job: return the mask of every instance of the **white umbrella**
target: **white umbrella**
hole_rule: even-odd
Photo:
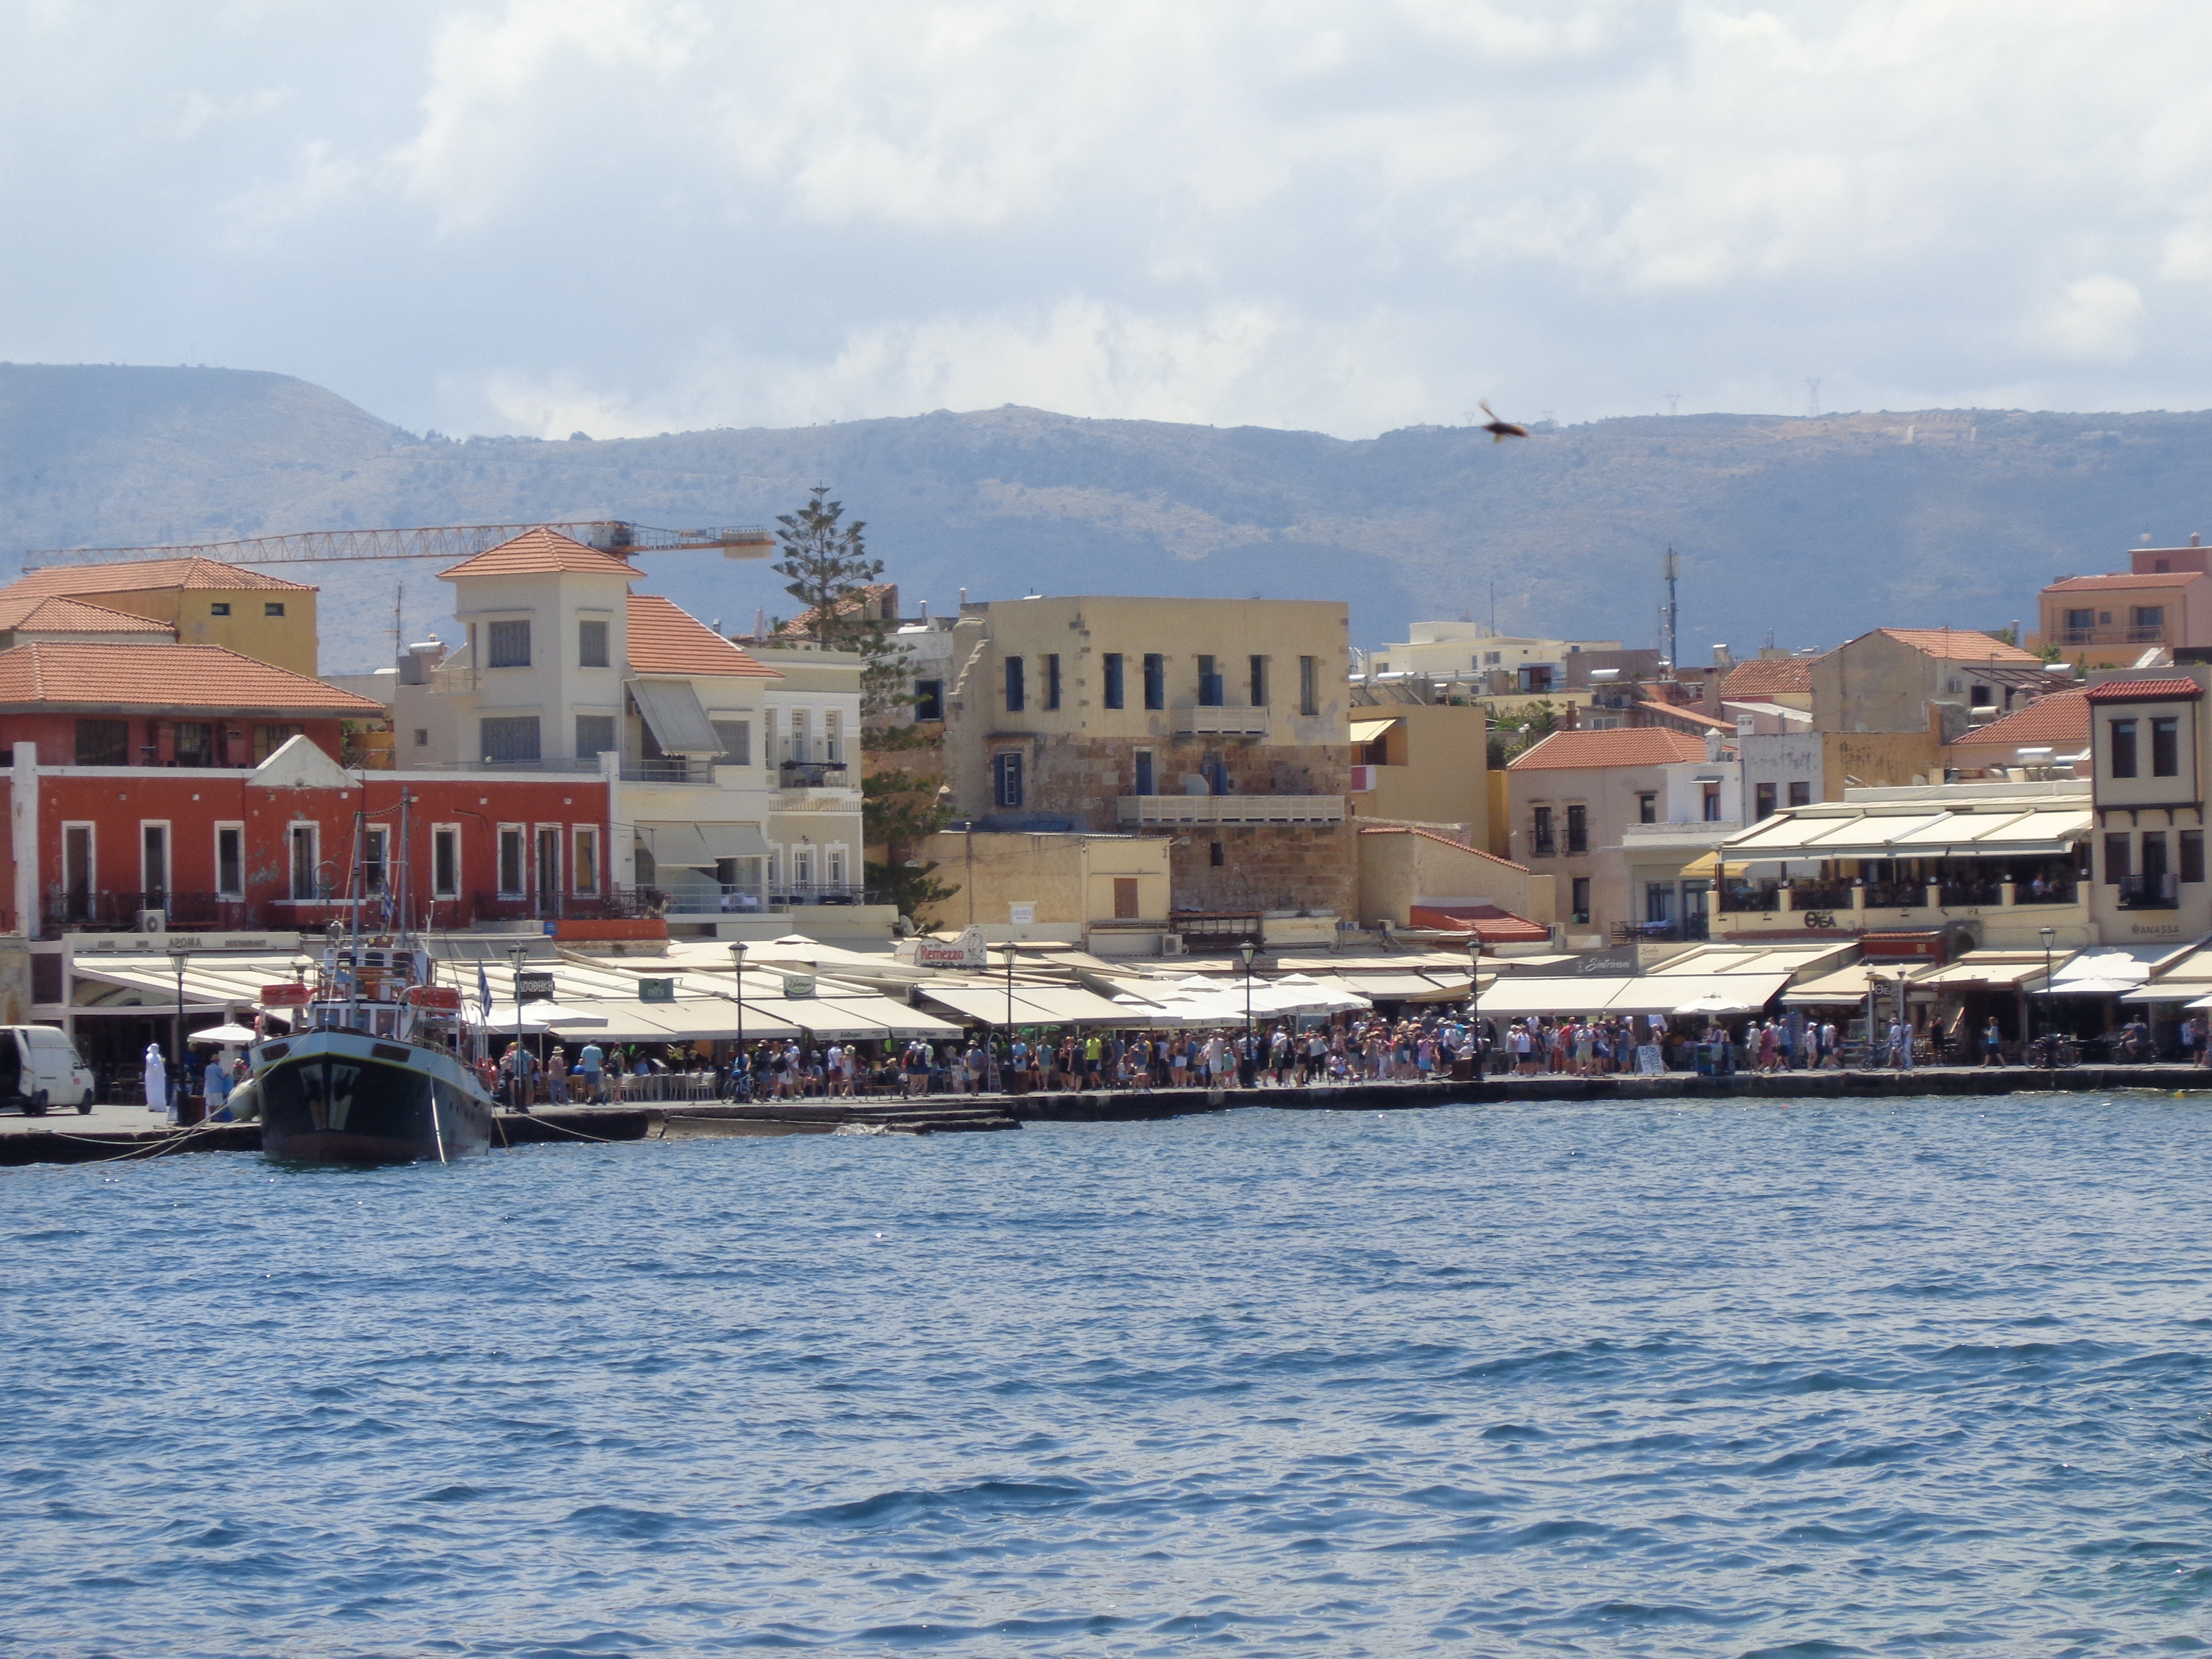
[[[207,1042],[233,1046],[253,1043],[259,1039],[252,1030],[234,1024],[227,1024],[187,1033],[186,1042],[194,1043]]]

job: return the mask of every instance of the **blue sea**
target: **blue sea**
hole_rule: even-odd
[[[2126,1095],[1857,1103],[1518,1105],[1388,1114],[1270,1112],[929,1139],[824,1137],[520,1149],[456,1167],[313,1173],[231,1154],[1,1172],[0,1655],[313,1656],[722,1655],[2102,1654],[2197,1651],[2212,1632],[2212,1105]]]

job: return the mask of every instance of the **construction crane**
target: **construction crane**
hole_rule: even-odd
[[[547,528],[620,557],[650,552],[720,549],[726,558],[764,558],[776,546],[774,534],[763,526],[732,526],[670,531],[616,520],[308,532],[198,544],[46,550],[25,555],[25,572],[51,567],[198,556],[241,566],[375,559],[465,559],[532,529]]]

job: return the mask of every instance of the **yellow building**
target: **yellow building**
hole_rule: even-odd
[[[1158,837],[1171,845],[1174,909],[1202,913],[1346,915],[1355,900],[1356,860],[1347,825],[1348,608],[1340,602],[1077,596],[964,604],[951,635],[951,684],[944,690],[945,766],[953,813],[982,831],[1121,831]]]
[[[955,929],[980,925],[988,937],[1087,939],[1096,931],[1144,934],[1136,953],[1150,954],[1168,923],[1170,890],[1170,846],[1165,838],[1105,834],[946,830],[926,839],[920,857],[938,866],[934,879],[958,890],[924,920],[932,927]]]
[[[317,588],[204,557],[184,557],[79,566],[53,566],[31,571],[0,590],[0,602],[40,597],[75,599],[168,626],[179,644],[218,646],[278,667],[313,677],[318,674]]]
[[[1450,911],[1489,907],[1548,927],[1555,922],[1555,878],[1430,831],[1395,826],[1363,827],[1358,835],[1359,888],[1358,921],[1367,928],[1386,921],[1395,928],[1422,924],[1415,909]]]
[[[1349,806],[1355,818],[1414,823],[1438,830],[1479,847],[1488,844],[1490,816],[1487,757],[1488,713],[1484,708],[1462,705],[1394,704],[1354,708],[1349,727],[1354,761]]]

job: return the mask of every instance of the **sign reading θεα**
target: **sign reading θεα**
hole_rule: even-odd
[[[671,977],[644,977],[637,981],[639,1000],[647,1003],[672,1003],[675,1000],[676,980]]]
[[[550,972],[519,972],[514,976],[514,991],[518,1001],[550,1000],[555,996],[555,977]]]

